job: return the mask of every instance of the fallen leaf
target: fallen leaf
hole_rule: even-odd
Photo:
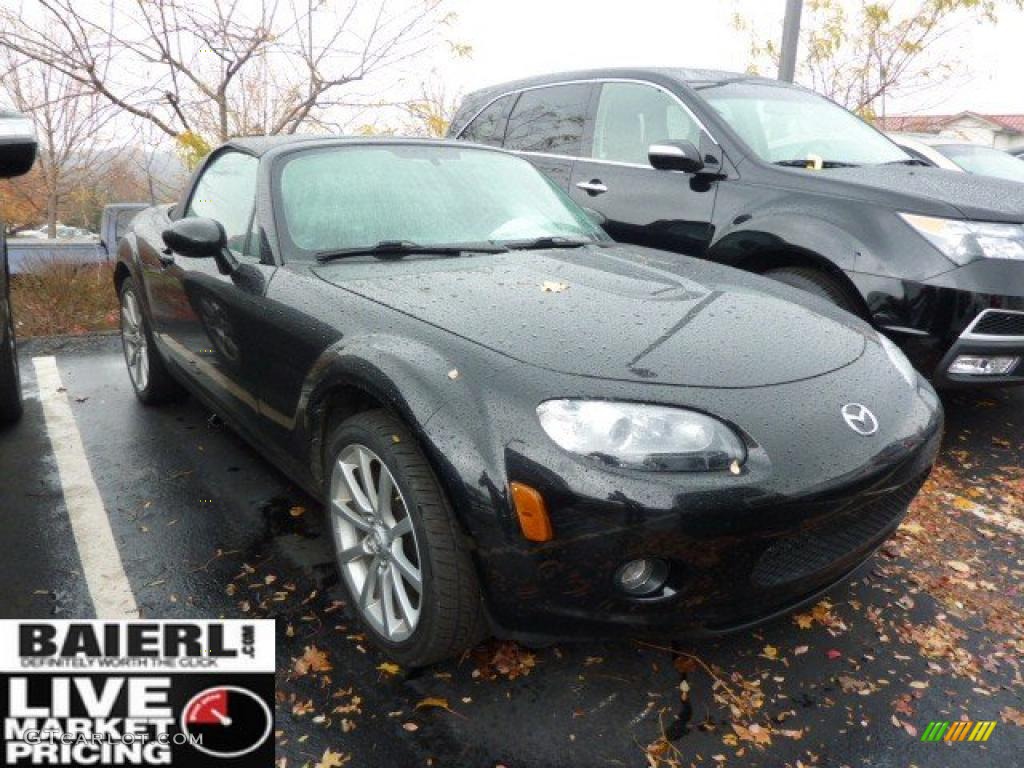
[[[951,569],[959,573],[966,574],[971,572],[970,566],[961,561],[952,560],[946,563]]]
[[[293,669],[296,674],[300,676],[306,675],[312,672],[318,673],[331,671],[333,668],[328,659],[326,652],[319,650],[315,645],[306,647],[302,656],[294,662]]]
[[[296,505],[291,507],[289,511],[290,516],[296,518],[303,516],[306,510],[303,506]]]
[[[1020,727],[1024,727],[1024,712],[1008,706],[1003,708],[1000,712],[1001,717],[1006,721]]]
[[[438,708],[452,711],[450,707],[447,699],[438,697],[427,697],[416,703],[415,710],[434,708]]]
[[[460,375],[458,369],[452,369],[447,373],[448,378],[453,381],[458,379]]]
[[[324,752],[319,762],[316,763],[315,768],[339,768],[347,763],[351,758],[350,756],[335,752],[328,748]]]
[[[419,727],[416,723],[412,722],[407,722],[402,725],[403,729],[409,732],[413,732],[418,731]]]
[[[841,652],[835,649],[829,649],[826,653],[827,659],[834,660],[839,658],[842,656]]]
[[[793,654],[797,656],[805,654],[809,650],[809,646],[805,645],[796,646],[793,650]]]
[[[376,666],[376,669],[386,674],[393,676],[399,674],[400,670],[399,665],[389,662],[384,662]]]
[[[688,656],[677,656],[673,661],[673,665],[677,672],[684,674],[695,671],[697,668],[697,664],[696,660]]]

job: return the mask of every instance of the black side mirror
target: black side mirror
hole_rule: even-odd
[[[679,171],[690,173],[697,173],[704,170],[705,164],[697,147],[691,142],[683,140],[677,141],[673,140],[650,145],[648,153],[649,161],[652,167],[658,170]]]
[[[162,232],[162,239],[169,250],[187,258],[214,258],[222,274],[232,274],[237,267],[237,261],[228,249],[226,232],[219,222],[210,218],[188,217],[176,221],[167,229]]]
[[[34,127],[30,119],[19,113],[0,109],[0,178],[8,178],[23,175],[31,169],[36,159],[37,143]]]

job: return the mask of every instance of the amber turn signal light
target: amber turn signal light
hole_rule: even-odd
[[[510,482],[510,488],[513,502],[523,536],[528,540],[538,542],[545,542],[553,539],[553,531],[544,500],[540,493],[535,489],[527,485],[516,482]]]

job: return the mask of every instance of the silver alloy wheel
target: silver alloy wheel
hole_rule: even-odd
[[[138,302],[133,291],[127,290],[122,295],[121,329],[124,353],[130,376],[134,385],[138,391],[144,391],[149,384],[149,352],[141,313]]]
[[[330,487],[330,518],[339,567],[352,595],[358,596],[357,608],[364,619],[382,636],[395,643],[408,639],[415,630],[421,614],[423,595],[422,558],[406,502],[386,464],[372,451],[363,445],[353,444],[343,449],[333,468]]]

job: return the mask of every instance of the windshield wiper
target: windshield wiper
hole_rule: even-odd
[[[907,158],[909,159],[890,161],[880,164],[884,166],[897,165],[932,167],[932,164],[923,160],[915,158]]]
[[[323,263],[350,257],[369,255],[384,259],[395,259],[414,254],[441,255],[460,255],[467,252],[486,253],[500,253],[507,252],[508,248],[494,243],[474,243],[423,245],[411,241],[397,240],[383,240],[373,245],[318,252],[316,258],[318,262]]]
[[[794,159],[788,160],[777,161],[772,164],[785,167],[793,167],[813,169],[815,162],[807,159]],[[821,164],[821,168],[845,168],[858,167],[858,164],[831,160],[823,160]]]
[[[512,250],[533,250],[563,248],[576,248],[597,243],[590,239],[571,238],[562,236],[545,236],[531,239],[503,241],[503,245]]]

